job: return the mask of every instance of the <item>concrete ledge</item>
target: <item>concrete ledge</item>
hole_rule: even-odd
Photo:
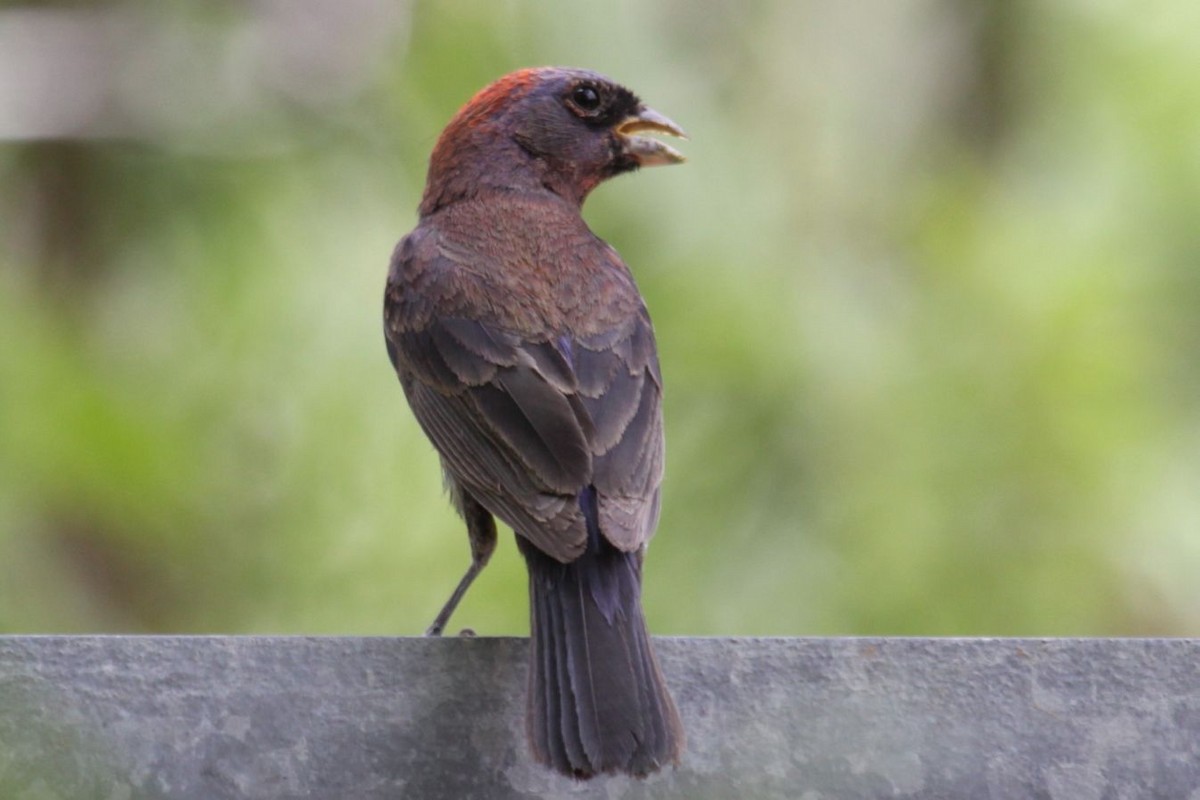
[[[1200,640],[661,639],[658,648],[691,739],[683,767],[641,782],[621,777],[580,784],[549,774],[527,760],[522,724],[526,642],[522,639],[182,637],[87,637],[0,637],[0,798],[207,799],[227,798],[478,798],[573,797],[624,798],[1051,798],[1055,800],[1156,797],[1200,800]]]

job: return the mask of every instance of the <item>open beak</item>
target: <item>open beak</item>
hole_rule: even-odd
[[[616,125],[615,131],[620,139],[625,153],[631,156],[643,167],[676,164],[686,161],[686,157],[670,146],[655,139],[634,134],[651,131],[685,139],[687,135],[679,126],[660,113],[644,106],[639,106],[635,112]]]

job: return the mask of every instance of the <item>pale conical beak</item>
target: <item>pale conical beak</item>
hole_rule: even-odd
[[[650,108],[640,106],[635,112],[616,125],[615,131],[622,141],[624,152],[633,157],[641,167],[676,164],[686,161],[685,156],[670,146],[655,139],[634,134],[646,131],[657,132],[684,139],[688,137],[681,128],[665,116]]]

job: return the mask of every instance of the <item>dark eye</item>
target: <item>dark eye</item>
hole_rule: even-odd
[[[570,96],[572,102],[576,107],[585,112],[594,112],[599,108],[601,99],[599,93],[594,86],[586,84],[581,84],[573,89]]]

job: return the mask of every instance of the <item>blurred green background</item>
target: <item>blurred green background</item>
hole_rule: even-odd
[[[647,611],[654,631],[675,634],[1200,635],[1200,4],[1192,2],[925,0],[554,3],[240,0],[236,2],[3,5],[0,17],[0,632],[272,632],[414,634],[424,630],[469,561],[465,532],[444,498],[437,460],[408,411],[382,346],[381,296],[390,248],[413,225],[429,151],[444,122],[479,87],[517,66],[553,63],[590,67],[619,79],[689,130],[688,165],[620,178],[595,192],[584,215],[633,267],[656,322],[667,389],[668,469],[662,521],[647,562]],[[452,622],[489,635],[527,631],[524,569],[508,537]]]

